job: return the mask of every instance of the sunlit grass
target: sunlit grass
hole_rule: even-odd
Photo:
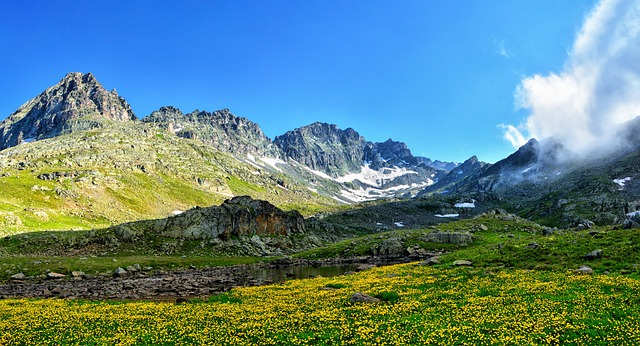
[[[128,302],[124,303],[53,300],[0,300],[0,344],[118,344],[122,345],[149,344],[271,345],[284,344],[398,344],[485,345],[508,344],[517,345],[540,344],[640,344],[640,281],[627,277],[599,275],[579,276],[569,272],[507,270],[493,273],[468,269],[442,269],[407,264],[376,269],[348,276],[290,281],[280,285],[237,289],[218,298],[182,304],[162,302]],[[354,291],[390,298],[378,304],[355,304],[348,301]]]

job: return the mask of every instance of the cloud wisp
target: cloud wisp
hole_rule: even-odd
[[[505,139],[513,144],[522,142],[526,138],[534,137],[540,140],[552,136],[567,149],[576,154],[581,154],[617,145],[615,134],[621,124],[640,115],[640,0],[601,0],[585,19],[561,72],[529,76],[523,79],[515,92],[516,107],[530,111],[526,121],[518,127],[511,125],[503,125]]]
[[[506,45],[504,40],[499,40],[495,39],[494,42],[495,49],[497,54],[507,59],[508,59],[514,56],[514,54],[507,49]]]

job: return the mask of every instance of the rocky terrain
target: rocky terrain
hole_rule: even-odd
[[[126,122],[136,121],[137,118],[125,100],[117,94],[116,90],[109,91],[105,90],[92,74],[69,73],[57,84],[49,88],[33,99],[25,103],[6,119],[0,122],[0,150],[35,140],[50,138],[62,134],[104,126],[111,121]]]
[[[0,299],[15,298],[53,298],[107,300],[157,300],[184,301],[188,299],[206,297],[222,293],[237,287],[269,284],[291,279],[300,279],[312,277],[318,273],[330,273],[330,275],[340,275],[368,269],[381,265],[387,265],[429,258],[443,254],[441,252],[424,251],[424,253],[404,257],[364,256],[323,260],[313,260],[285,258],[268,263],[201,268],[192,267],[188,269],[169,271],[134,265],[123,268],[117,268],[113,271],[89,275],[80,271],[75,271],[68,275],[50,272],[39,277],[27,277],[23,275],[14,275],[12,279],[0,286]]]
[[[169,132],[175,134],[179,137],[198,140],[218,150],[235,155],[242,158],[252,155],[258,157],[269,157],[278,158],[282,156],[279,150],[264,134],[258,125],[245,118],[235,116],[227,109],[212,112],[200,111],[196,110],[188,114],[183,114],[179,109],[169,106],[153,112],[148,116],[142,119],[143,122],[153,124],[164,128]]]

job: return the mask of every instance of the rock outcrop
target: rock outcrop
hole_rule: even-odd
[[[84,74],[75,72],[67,74],[59,83],[47,89],[39,95],[25,103],[6,119],[0,122],[0,150],[35,140],[48,138],[75,131],[80,131],[103,126],[110,121],[137,121],[136,117],[124,98],[120,97],[115,90],[107,91],[96,79],[91,73]]]
[[[275,138],[274,142],[288,157],[314,170],[321,171],[335,177],[351,172],[358,172],[363,165],[364,149],[366,141],[360,134],[351,128],[344,130],[339,129],[336,125],[317,122],[310,125],[293,130]]]
[[[144,122],[157,124],[180,137],[198,140],[221,151],[242,156],[253,155],[261,157],[273,157],[280,158],[282,154],[269,138],[267,138],[257,124],[245,118],[236,116],[227,109],[210,112],[196,110],[188,114],[184,114],[177,108],[169,106],[160,108],[141,120]]]
[[[283,236],[305,233],[304,220],[301,214],[296,211],[285,212],[268,202],[260,200],[255,200],[247,196],[240,196],[224,201],[223,205],[203,208],[197,207],[175,216],[163,219],[132,222],[113,227],[115,234],[124,239],[131,238],[146,232],[150,232],[169,237],[191,239],[207,239],[218,238],[224,240],[228,240],[234,237],[250,237],[254,235],[270,237]]]

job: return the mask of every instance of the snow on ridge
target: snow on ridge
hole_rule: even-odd
[[[369,185],[379,187],[383,185],[385,181],[390,181],[400,176],[408,174],[418,174],[418,172],[406,169],[405,167],[400,168],[396,167],[392,168],[384,168],[381,170],[373,170],[368,163],[360,167],[362,168],[359,173],[350,173],[334,180],[341,183],[348,182],[352,182],[356,180]],[[389,173],[384,173],[385,171],[389,171]]]
[[[620,186],[619,187],[618,190],[623,190],[625,186],[625,183],[630,181],[633,179],[630,177],[624,177],[626,178],[618,179],[613,179],[613,182]]]

